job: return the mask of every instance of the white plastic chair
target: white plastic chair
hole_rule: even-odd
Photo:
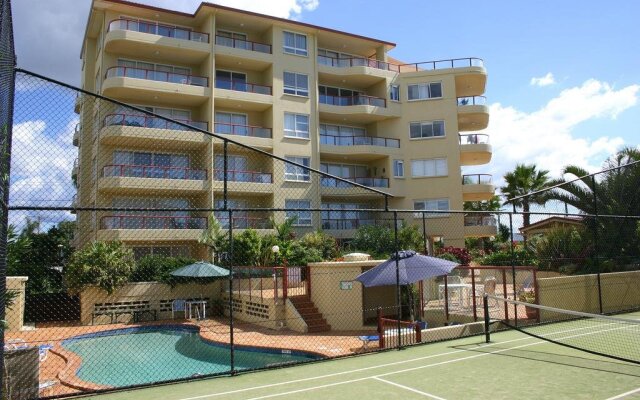
[[[172,311],[171,309],[172,315],[172,319],[175,319],[175,312],[183,312],[186,319],[186,312],[187,314],[186,305],[186,301],[182,299],[176,299],[172,301]]]

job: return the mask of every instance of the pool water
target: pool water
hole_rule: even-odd
[[[155,327],[143,329],[132,328],[79,336],[63,342],[63,346],[81,357],[82,363],[76,374],[82,380],[99,384],[119,387],[186,378],[198,375],[221,373],[230,371],[230,350],[229,346],[204,342],[196,330]],[[318,358],[314,355],[297,352],[252,348],[236,348],[235,353],[235,369],[253,369],[275,364],[309,361]]]

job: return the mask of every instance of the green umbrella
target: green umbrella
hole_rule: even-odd
[[[201,261],[188,265],[171,272],[172,276],[180,277],[193,278],[212,278],[225,277],[230,275],[230,271],[226,269],[207,262]]]

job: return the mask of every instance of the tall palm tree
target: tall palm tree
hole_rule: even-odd
[[[538,170],[535,164],[528,165],[522,164],[517,164],[514,170],[505,174],[504,178],[506,185],[500,188],[502,194],[506,196],[507,200],[504,204],[511,203],[518,207],[522,208],[523,214],[523,226],[526,227],[530,225],[530,217],[529,213],[531,204],[544,205],[548,199],[547,192],[535,193],[549,186],[550,182],[548,175],[549,171],[545,170]]]

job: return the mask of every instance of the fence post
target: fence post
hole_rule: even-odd
[[[229,320],[230,338],[229,336],[230,344],[230,371],[231,375],[235,375],[236,371],[235,370],[234,332],[233,313],[233,267],[235,262],[233,248],[233,210],[228,210],[229,226],[229,250],[228,259],[230,260],[229,267]],[[226,176],[226,169],[225,174]]]
[[[591,175],[592,184],[592,188],[594,200],[594,233],[594,240],[595,262],[597,278],[598,301],[600,314],[604,313],[603,312],[602,289],[601,286],[601,268],[599,258],[599,245],[598,228],[599,224],[598,217],[599,212],[598,208],[597,193],[595,175]]]
[[[378,306],[377,311],[377,328],[379,336],[379,349],[383,349],[385,344],[384,337],[384,331],[382,321],[383,316],[382,313],[382,308]]]
[[[510,236],[510,242],[511,262],[512,278],[512,282],[513,288],[512,286],[513,299],[517,301],[516,286],[516,280],[515,257],[514,241],[513,222],[513,214],[509,212]],[[514,304],[514,321],[516,328],[518,325],[518,317],[517,308],[518,306]],[[515,210],[515,204],[514,207]]]
[[[476,299],[476,294],[475,296],[476,291],[475,276],[475,272],[474,268],[470,267],[469,269],[471,273],[472,294],[472,304],[473,310],[474,322],[478,321],[477,320],[477,313],[476,306],[477,308]]]
[[[426,231],[426,219],[425,212],[422,212],[422,225],[423,231],[424,249],[424,253],[425,255],[429,255],[428,250],[428,241]]]
[[[2,96],[7,100],[0,112],[0,169],[1,173],[0,178],[0,293],[6,294],[7,243],[8,223],[9,183],[11,159],[13,116],[15,85],[15,57],[13,37],[13,31],[10,1],[3,1],[0,13],[2,20],[0,26],[0,38],[4,39],[0,46],[2,57],[0,64],[0,81]],[[7,395],[3,393],[5,387],[4,382],[4,345],[0,349],[0,397],[4,398]],[[0,320],[5,320],[5,308],[3,304],[0,308]],[[0,329],[0,340],[5,343],[4,329]]]
[[[226,211],[228,204],[228,175],[227,177],[228,171],[228,141],[224,139],[223,158],[223,207]],[[215,170],[214,175],[213,180],[215,180]],[[230,223],[231,225],[231,220]]]
[[[396,274],[396,292],[397,314],[397,333],[398,349],[402,349],[401,342],[401,326],[400,322],[402,309],[401,292],[400,280],[399,265],[399,248],[397,216],[397,211],[393,211],[394,219],[394,246]]]

